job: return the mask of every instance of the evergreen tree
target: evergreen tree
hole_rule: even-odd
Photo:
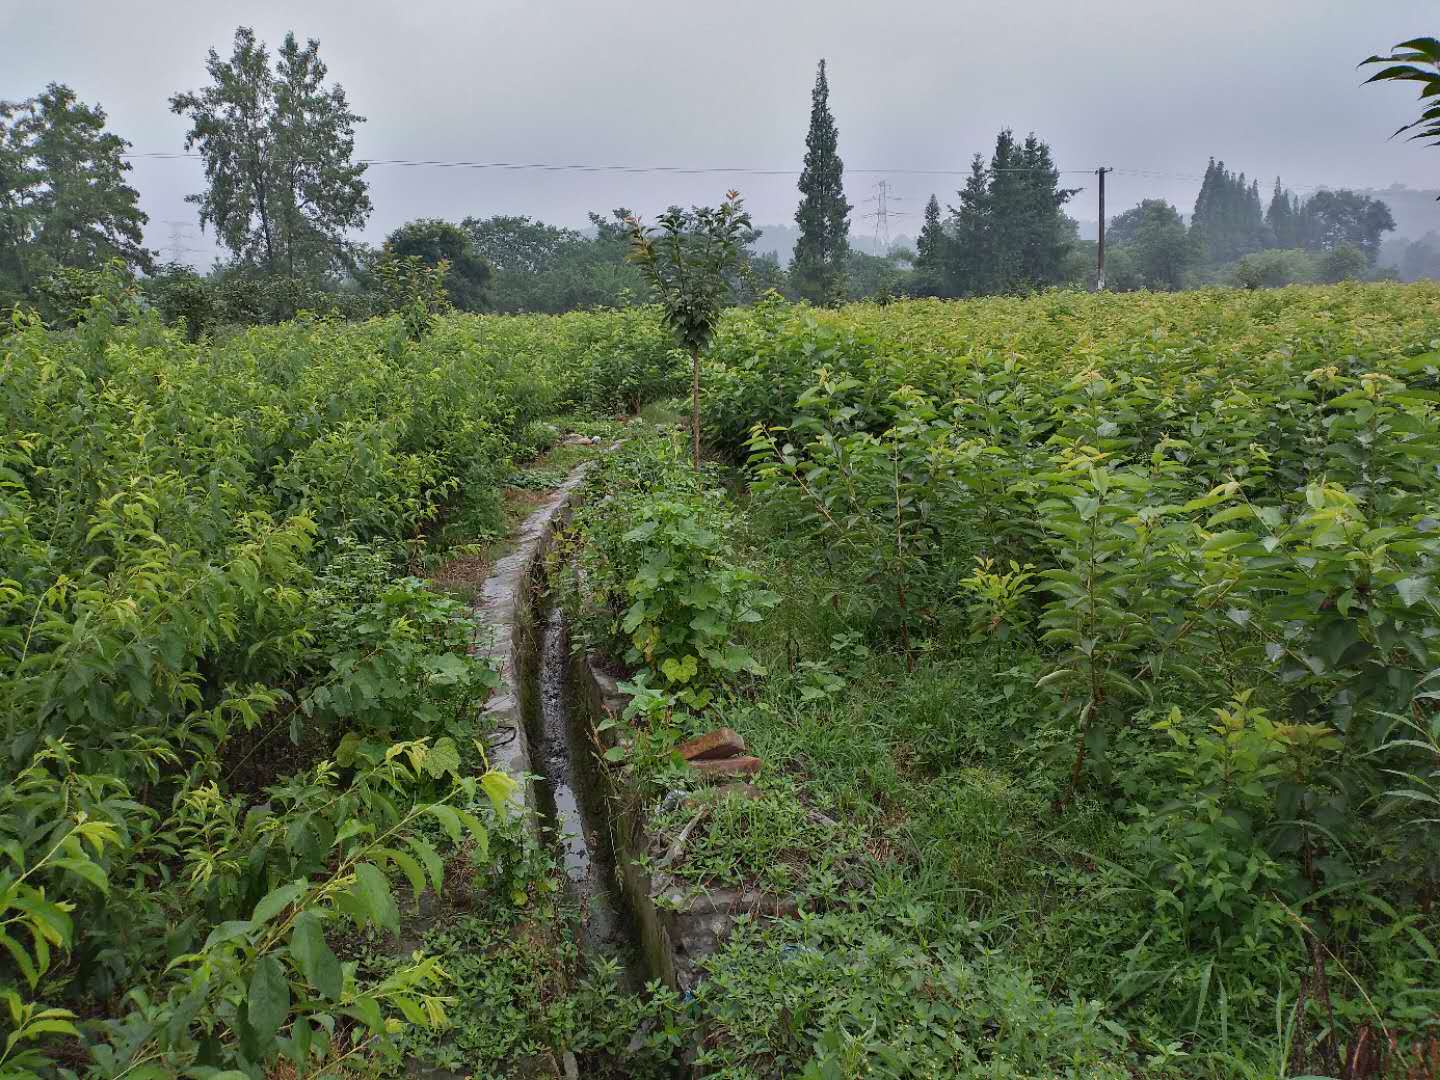
[[[915,273],[915,294],[923,296],[942,295],[946,239],[938,198],[932,193],[925,207],[924,222],[916,242]]]
[[[1376,262],[1384,233],[1395,230],[1395,223],[1389,207],[1385,202],[1347,189],[1322,190],[1303,202],[1291,192],[1283,189],[1278,178],[1266,217],[1266,223],[1276,247],[1329,252],[1341,247],[1352,247],[1364,253],[1372,265]]]
[[[1059,188],[1059,175],[1048,146],[1031,133],[1018,154],[1020,189],[1015,230],[1019,255],[1018,271],[1008,288],[1027,289],[1057,284],[1063,279],[1065,257],[1074,243],[1075,230],[1063,213],[1062,206],[1080,190]]]
[[[803,169],[798,184],[802,199],[795,216],[800,235],[795,246],[791,275],[794,287],[800,296],[820,304],[839,302],[845,295],[845,269],[848,252],[849,211],[853,208],[845,199],[843,184],[843,163],[837,152],[838,132],[828,104],[828,85],[825,62],[822,58],[812,93],[812,107]]]
[[[989,245],[988,292],[1008,292],[1014,290],[1022,280],[1024,259],[1025,225],[1028,198],[1027,183],[1023,170],[1022,152],[1016,143],[1012,131],[1005,129],[998,133],[989,168]]]
[[[1010,130],[997,134],[996,145],[988,166],[977,154],[958,206],[953,208],[945,262],[947,291],[955,296],[1024,291],[1057,283],[1064,278],[1066,257],[1074,242],[1074,227],[1061,210],[1077,189],[1061,189],[1048,146],[1032,134],[1020,145]]]
[[[1271,246],[1282,249],[1291,249],[1299,246],[1297,232],[1297,214],[1293,199],[1289,192],[1283,189],[1279,177],[1277,177],[1265,219],[1269,234]]]
[[[1265,246],[1266,229],[1257,183],[1248,183],[1244,174],[1234,174],[1211,158],[1195,206],[1190,235],[1200,258],[1213,265],[1229,263]]]
[[[951,237],[944,249],[945,280],[947,294],[958,296],[977,295],[992,291],[990,208],[990,172],[981,155],[977,153],[972,160],[971,170],[964,188],[958,192],[960,203],[958,207],[951,207]]]

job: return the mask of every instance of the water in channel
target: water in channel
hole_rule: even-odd
[[[644,974],[634,934],[620,894],[605,809],[595,773],[594,748],[589,742],[587,726],[572,704],[568,631],[561,608],[550,606],[542,623],[535,666],[534,758],[540,781],[540,805],[553,827],[555,844],[580,915],[580,944],[585,952],[618,959],[632,989],[643,984]]]

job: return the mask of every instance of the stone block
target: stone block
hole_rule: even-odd
[[[760,758],[749,756],[742,756],[722,759],[690,761],[690,767],[708,779],[753,776],[760,772],[762,765]]]
[[[743,737],[728,727],[722,727],[683,743],[677,747],[678,753],[687,761],[700,761],[729,758],[744,754],[746,748]]]

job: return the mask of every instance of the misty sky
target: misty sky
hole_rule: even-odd
[[[320,0],[219,3],[212,0],[0,0],[0,99],[24,98],[59,80],[108,111],[112,127],[140,152],[180,152],[187,125],[166,106],[170,93],[202,86],[207,48],[228,54],[236,23],[251,25],[273,47],[287,30],[321,39],[321,55],[367,122],[357,134],[360,157],[799,170],[816,59],[826,56],[856,232],[871,231],[864,218],[875,182],[885,176],[897,197],[891,231],[912,233],[929,192],[952,199],[961,177],[913,175],[903,170],[964,170],[973,152],[988,151],[1000,126],[1039,133],[1063,169],[1090,170],[1098,164],[1164,175],[1116,174],[1106,182],[1109,215],[1147,196],[1167,197],[1188,213],[1209,155],[1268,184],[1278,172],[1291,185],[1440,187],[1440,152],[1386,137],[1418,112],[1413,90],[1395,85],[1361,88],[1356,61],[1408,37],[1440,33],[1440,6],[1432,0],[1091,0],[887,0],[733,0],[721,4],[676,0],[406,0]],[[713,202],[731,185],[743,191],[757,224],[792,220],[796,176],[620,174],[373,166],[368,173],[375,212],[364,235],[373,241],[409,218],[525,213],[561,224],[583,225],[586,210],[628,206],[650,216],[669,203]],[[184,197],[200,187],[199,161],[140,161],[130,175],[151,218],[150,246],[170,244],[170,221],[196,221]],[[1095,219],[1093,176],[1065,179],[1088,188],[1070,208],[1076,218]],[[187,244],[207,249],[192,223]]]

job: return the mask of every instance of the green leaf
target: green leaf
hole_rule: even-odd
[[[296,921],[290,940],[290,953],[306,981],[330,1001],[339,1001],[343,988],[343,973],[340,963],[327,944],[320,919],[312,912],[304,912]]]
[[[682,661],[674,658],[668,658],[661,663],[661,670],[669,682],[676,683],[685,683],[695,676],[698,670],[698,662],[694,654],[689,654]]]
[[[518,785],[514,779],[502,770],[490,769],[481,777],[480,786],[490,800],[497,815],[503,817],[511,807]]]
[[[408,845],[424,865],[429,875],[432,888],[437,892],[441,889],[443,882],[443,862],[432,846],[420,837],[412,837],[407,840]]]
[[[209,951],[212,947],[227,941],[242,937],[247,937],[255,928],[255,923],[244,920],[229,920],[212,929],[203,946],[203,951]]]
[[[431,673],[431,682],[437,685],[452,685],[462,682],[471,672],[471,662],[465,658],[452,653],[445,653],[430,659],[427,665]]]
[[[103,869],[97,864],[86,858],[75,858],[65,857],[53,859],[52,865],[65,870],[96,886],[102,893],[109,894],[108,879]]]
[[[1428,593],[1429,585],[1429,578],[1413,576],[1398,580],[1395,584],[1396,589],[1406,607],[1411,607]]]
[[[356,754],[362,742],[362,736],[354,732],[346,734],[339,742],[335,755],[336,763],[343,768],[350,768],[354,763]]]
[[[356,999],[352,1005],[342,1011],[347,1014],[362,1022],[374,1034],[383,1034],[384,1026],[383,1015],[378,1003],[373,997],[365,996]]]
[[[465,810],[459,810],[458,815],[471,835],[478,849],[480,858],[484,859],[488,858],[488,847],[489,835],[488,831],[477,816]]]
[[[385,929],[396,930],[399,925],[399,913],[387,879],[380,869],[369,863],[359,863],[355,868],[356,884],[352,892],[363,905],[377,925]]]
[[[252,916],[252,922],[257,925],[267,922],[302,895],[308,887],[308,880],[301,879],[274,889],[257,903]]]
[[[437,779],[449,774],[458,775],[461,762],[460,754],[455,741],[447,736],[438,739],[428,752],[424,761],[424,768],[427,773]]]
[[[460,820],[454,809],[444,804],[437,803],[426,806],[426,811],[438,820],[453,842],[459,843],[462,833]]]
[[[1224,551],[1239,545],[1253,540],[1253,536],[1248,533],[1233,530],[1229,530],[1213,535],[1202,544],[1200,550],[1207,553],[1218,551]]]
[[[258,960],[250,982],[247,997],[249,1023],[261,1051],[267,1050],[290,1012],[290,988],[279,959],[273,955],[264,955]]]
[[[426,883],[425,874],[420,864],[413,856],[400,850],[387,848],[384,852],[386,857],[395,863],[406,876],[417,904],[421,895],[425,891]]]

